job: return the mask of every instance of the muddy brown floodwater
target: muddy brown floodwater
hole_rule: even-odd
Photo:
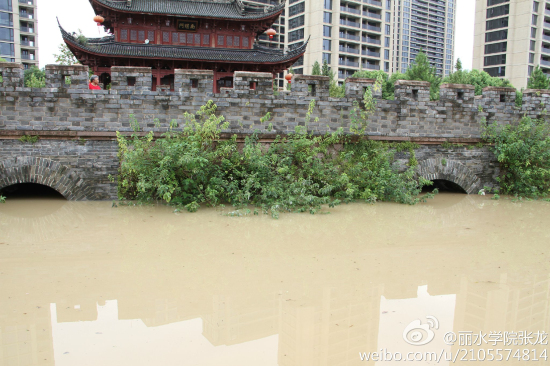
[[[393,204],[355,204],[339,206],[326,215],[284,214],[278,221],[266,216],[229,217],[214,209],[175,214],[169,207],[111,207],[111,202],[69,202],[53,199],[11,199],[0,206],[0,365],[106,366],[111,365],[269,366],[350,365],[451,365],[446,357],[459,353],[456,364],[545,365],[550,321],[550,203],[493,201],[486,197],[443,193],[428,203],[412,206]],[[362,361],[370,351],[392,352],[392,361]],[[418,362],[396,362],[397,352],[406,356],[424,359]],[[440,362],[426,360],[425,352],[442,353]]]

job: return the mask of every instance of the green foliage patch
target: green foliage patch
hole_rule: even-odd
[[[34,136],[28,135],[24,135],[19,138],[19,140],[20,142],[25,143],[29,143],[33,144],[39,141],[39,136],[35,135]]]
[[[359,140],[343,134],[343,130],[321,136],[308,133],[306,126],[299,126],[293,134],[278,137],[268,146],[260,143],[257,134],[247,137],[241,149],[237,144],[236,137],[220,142],[220,132],[229,126],[222,116],[216,116],[216,105],[210,101],[194,115],[186,113],[184,117],[185,124],[182,132],[169,131],[155,140],[151,131],[143,137],[135,133],[129,138],[118,133],[120,166],[118,180],[119,199],[146,202],[162,201],[194,213],[201,205],[216,206],[228,203],[239,209],[256,207],[276,218],[283,212],[319,212],[323,205],[334,206],[343,202],[362,201],[373,203],[377,201],[389,201],[410,204],[419,203],[421,188],[431,182],[415,176],[414,158],[405,172],[399,172],[394,160],[396,152],[409,149],[414,154],[413,145],[403,146],[368,140]]]
[[[498,180],[500,184],[502,193],[527,198],[542,198],[550,196],[550,125],[542,119],[533,119],[529,117],[523,117],[517,125],[511,125],[501,126],[496,123],[487,126],[485,121],[482,121],[482,137],[494,145],[493,150],[500,163],[502,172]]]

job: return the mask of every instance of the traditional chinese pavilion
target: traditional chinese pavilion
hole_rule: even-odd
[[[307,44],[287,52],[279,49],[262,47],[257,44],[256,38],[270,27],[284,10],[284,2],[278,5],[261,7],[245,5],[239,0],[90,0],[96,14],[104,20],[102,24],[111,36],[100,38],[83,39],[67,32],[60,26],[63,38],[69,48],[81,63],[89,66],[106,86],[110,81],[111,66],[138,66],[151,67],[153,75],[153,87],[154,91],[160,85],[173,85],[175,69],[205,69],[214,71],[215,88],[218,92],[220,87],[232,87],[234,71],[269,72],[275,74],[287,69],[303,55]]]

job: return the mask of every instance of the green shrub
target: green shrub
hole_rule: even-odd
[[[33,144],[39,141],[39,136],[36,135],[32,136],[28,135],[24,135],[19,138],[19,140],[20,142],[25,143],[29,143]]]
[[[542,119],[536,120],[524,116],[517,125],[500,126],[495,123],[488,126],[482,122],[482,135],[486,140],[494,145],[493,149],[501,166],[501,175],[498,179],[502,193],[529,198],[537,198],[550,196],[550,125]]]
[[[44,69],[40,69],[36,66],[32,66],[24,72],[24,84],[26,87],[37,88],[41,88],[45,87],[45,73]]]
[[[236,135],[225,141],[218,141],[221,130],[228,127],[222,116],[216,116],[216,106],[211,100],[195,114],[184,114],[185,126],[182,133],[171,130],[155,141],[151,132],[142,138],[136,134],[129,138],[117,133],[121,165],[118,178],[119,198],[149,202],[160,200],[195,212],[201,204],[213,206],[229,203],[238,208],[250,206],[262,208],[264,212],[276,217],[282,212],[318,212],[322,205],[334,206],[342,202],[363,201],[369,202],[388,201],[410,204],[418,203],[422,186],[430,183],[422,178],[416,178],[414,166],[410,166],[405,172],[399,172],[394,163],[394,157],[399,148],[395,145],[369,140],[354,141],[340,131],[322,136],[308,134],[304,126],[299,126],[294,134],[279,136],[268,146],[262,145],[256,135],[247,137],[242,150],[237,147]],[[337,150],[334,145],[344,146]]]

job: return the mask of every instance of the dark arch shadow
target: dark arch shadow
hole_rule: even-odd
[[[469,194],[473,194],[478,192],[482,188],[480,179],[467,167],[459,161],[440,159],[425,159],[427,160],[420,161],[417,170],[417,175],[421,176],[430,181],[447,181],[461,188],[465,192]]]
[[[66,198],[60,193],[54,189],[48,186],[42,184],[36,183],[19,183],[1,188],[0,190],[0,194],[4,196],[9,199],[18,198],[42,198],[57,199],[66,200]]]
[[[92,188],[87,185],[84,180],[76,171],[48,158],[22,157],[15,157],[0,162],[0,189],[17,184],[24,183],[35,183],[51,187],[62,195],[68,200],[95,200],[97,198]]]

